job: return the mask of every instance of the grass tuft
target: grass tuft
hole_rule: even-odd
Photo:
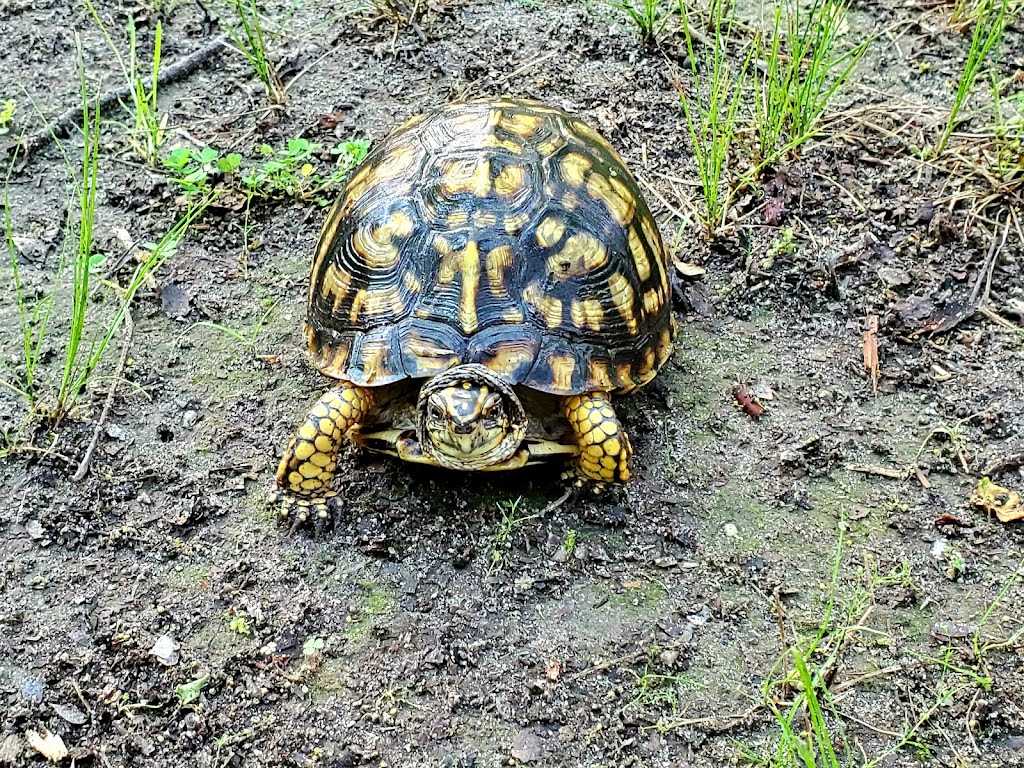
[[[780,0],[774,4],[772,32],[767,44],[760,38],[758,56],[767,62],[759,77],[755,100],[758,140],[760,156],[757,166],[763,168],[796,149],[815,135],[818,123],[828,104],[849,76],[866,51],[869,39],[844,52],[838,52],[838,42],[845,23],[849,0],[814,0],[808,9],[802,9],[798,0]]]
[[[656,41],[664,31],[670,17],[671,13],[667,0],[609,0],[610,6],[624,13],[636,28],[644,44],[650,44]]]
[[[129,13],[128,22],[128,52],[127,61],[114,42],[91,0],[85,0],[85,4],[118,62],[130,91],[131,103],[122,105],[133,117],[135,125],[129,130],[130,142],[137,155],[147,164],[156,166],[166,131],[168,116],[159,114],[158,103],[158,81],[161,57],[162,35],[162,24],[158,21],[155,27],[149,84],[139,71],[137,33],[134,19]]]
[[[702,60],[695,54],[691,24],[684,3],[679,3],[694,84],[701,90],[695,95],[681,91],[680,96],[697,163],[704,200],[703,224],[709,236],[714,237],[725,223],[732,187],[723,194],[722,184],[731,146],[736,134],[738,108],[744,89],[752,46],[738,69],[729,63],[728,47],[734,20],[727,0],[712,0],[709,11],[712,34],[708,50]]]
[[[935,156],[941,155],[946,149],[953,132],[958,124],[958,118],[972,91],[985,62],[993,51],[997,51],[1005,31],[1016,15],[1010,11],[1009,0],[980,0],[976,9],[975,24],[970,46],[944,128],[931,154]]]
[[[230,0],[230,8],[234,19],[222,19],[222,25],[231,40],[248,61],[259,79],[265,86],[269,101],[274,104],[283,104],[286,96],[285,87],[267,50],[266,40],[257,0]]]

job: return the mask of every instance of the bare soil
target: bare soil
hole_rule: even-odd
[[[55,429],[23,398],[1,387],[0,540],[0,765],[44,765],[27,732],[58,734],[76,766],[713,766],[777,761],[780,712],[799,695],[799,685],[765,686],[792,673],[791,648],[825,635],[810,663],[824,670],[832,703],[822,703],[842,765],[1024,766],[1024,588],[1019,581],[1024,533],[969,503],[987,464],[1024,452],[1024,334],[1011,302],[1024,300],[1022,243],[1014,226],[994,259],[988,305],[1012,326],[964,309],[1007,214],[998,204],[972,213],[972,183],[911,150],[944,114],[970,38],[947,26],[948,9],[929,3],[857,2],[849,21],[850,42],[878,34],[819,137],[739,200],[733,232],[708,245],[691,215],[700,193],[677,87],[694,88],[681,35],[672,24],[658,45],[644,47],[616,13],[597,3],[428,0],[413,26],[315,0],[266,6],[288,102],[273,110],[242,56],[228,49],[160,95],[171,120],[167,147],[188,144],[256,156],[255,145],[301,136],[328,146],[350,138],[379,139],[401,120],[452,98],[507,93],[540,99],[579,113],[609,138],[641,180],[677,259],[708,270],[677,285],[678,351],[652,385],[620,404],[636,451],[636,479],[620,491],[569,496],[553,471],[481,476],[429,471],[350,451],[339,470],[340,516],[329,536],[284,535],[266,501],[283,442],[327,384],[308,364],[301,334],[307,271],[324,208],[285,200],[210,211],[137,299],[128,359],[87,476],[74,482],[116,368],[120,333],[75,412]],[[17,99],[19,112],[4,147],[77,103],[76,39],[93,92],[118,88],[124,80],[94,23],[77,4],[13,0],[0,15],[0,97]],[[103,128],[96,235],[108,280],[126,281],[133,266],[125,243],[155,241],[181,212],[175,188],[132,154],[123,128],[111,121]],[[69,169],[53,144],[12,172],[8,192],[24,292],[31,299],[49,292],[68,225]],[[119,35],[134,16],[145,54],[162,19],[165,63],[190,54],[218,33],[203,5],[184,1],[155,7],[102,2],[98,12]],[[21,386],[25,372],[12,271],[5,260],[0,288],[3,379]],[[55,390],[65,343],[69,286],[62,283],[39,367],[42,394]],[[861,356],[867,316],[878,316],[881,374],[876,395]],[[1024,53],[1016,28],[1003,44],[1001,75],[1019,73]],[[1024,469],[1012,462],[996,467],[995,483],[1024,491]],[[736,404],[736,384],[757,394],[765,411],[757,421]],[[110,290],[96,286],[92,330],[113,311]],[[61,143],[76,168],[80,133]],[[253,340],[247,344],[201,321],[228,326]]]

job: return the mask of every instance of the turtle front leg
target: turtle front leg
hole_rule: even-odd
[[[372,405],[371,391],[345,382],[322,396],[287,444],[277,471],[277,488],[272,499],[281,503],[279,515],[282,522],[290,522],[292,531],[312,517],[316,532],[321,532],[329,520],[328,498],[336,494],[330,488],[341,442],[350,429],[364,421]]]
[[[578,476],[602,483],[625,483],[629,480],[632,449],[628,438],[605,392],[592,392],[564,398],[562,402],[562,410],[568,421],[579,447],[579,455],[572,462],[573,469]]]

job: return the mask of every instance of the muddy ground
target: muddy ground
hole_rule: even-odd
[[[1024,348],[1021,238],[1013,226],[994,260],[988,306],[1017,331],[964,307],[1008,210],[1000,201],[973,214],[974,197],[989,190],[912,151],[946,110],[970,33],[948,27],[948,8],[934,3],[857,2],[846,33],[850,43],[879,34],[817,139],[738,201],[736,228],[709,245],[693,218],[697,178],[676,84],[691,85],[677,23],[650,48],[607,6],[557,2],[426,2],[411,26],[331,3],[302,2],[265,8],[288,94],[284,109],[272,110],[242,56],[228,50],[160,95],[170,119],[167,148],[188,143],[255,156],[255,145],[301,136],[329,147],[348,138],[380,139],[396,122],[454,97],[514,93],[572,109],[601,129],[639,177],[678,260],[707,268],[703,278],[680,278],[675,305],[681,329],[677,352],[653,385],[620,404],[636,450],[636,478],[625,490],[566,498],[556,471],[474,476],[421,470],[381,457],[347,452],[342,461],[338,526],[324,538],[281,532],[266,501],[283,441],[327,384],[308,364],[301,333],[307,270],[324,209],[314,202],[277,201],[209,211],[134,302],[132,343],[87,476],[74,481],[116,370],[121,331],[74,413],[55,429],[22,397],[0,388],[3,431],[0,516],[0,765],[43,765],[27,734],[51,732],[71,751],[61,764],[108,766],[641,766],[796,765],[779,756],[780,714],[799,698],[790,650],[820,639],[807,663],[823,672],[830,700],[821,699],[840,765],[1024,766],[1024,588],[1016,581],[1024,552],[1021,524],[1004,524],[969,502],[986,465],[1024,452]],[[0,20],[2,97],[17,99],[19,112],[4,147],[77,102],[76,33],[93,91],[121,86],[115,60],[84,9],[47,2],[8,2]],[[156,240],[180,213],[175,189],[132,154],[122,127],[103,127],[96,234],[108,281],[129,278],[125,243]],[[12,172],[7,194],[24,290],[31,300],[50,292],[67,222],[69,168],[52,145]],[[120,41],[131,13],[146,52],[162,19],[165,63],[198,49],[218,33],[204,6],[185,0],[154,6],[102,2],[98,10]],[[0,290],[3,380],[23,387],[25,372],[11,267],[6,260]],[[66,279],[42,351],[39,392],[44,403],[58,385],[68,316]],[[881,373],[876,396],[861,357],[866,317],[878,316]],[[998,71],[1008,78],[1023,65],[1019,29],[1010,29]],[[737,383],[757,394],[766,412],[755,421],[732,398]],[[96,285],[92,332],[111,316],[110,289]],[[1020,463],[1004,462],[992,479],[1024,491]],[[63,141],[74,168],[82,135]],[[200,321],[236,329],[243,340]]]

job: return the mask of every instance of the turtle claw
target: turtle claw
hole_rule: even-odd
[[[332,517],[330,502],[333,493],[318,498],[302,498],[277,488],[270,496],[270,503],[277,508],[276,516],[281,527],[287,527],[287,535],[291,536],[301,527],[311,522],[313,526],[314,537],[318,538],[331,527]]]

